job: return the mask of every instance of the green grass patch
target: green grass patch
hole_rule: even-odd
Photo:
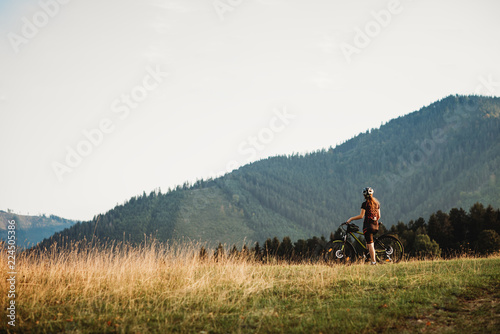
[[[90,261],[75,255],[58,264],[47,260],[25,259],[19,276],[17,304],[17,331],[33,333],[168,333],[411,333],[428,332],[451,333],[496,333],[500,325],[500,257],[428,261],[415,261],[375,266],[361,264],[349,266],[305,265],[267,265],[229,260],[222,263],[204,262],[186,257],[182,260],[156,260],[147,256],[127,257],[127,264],[123,266],[123,256],[112,257],[96,253]],[[6,285],[2,282],[2,308],[6,308]],[[1,323],[0,332],[8,333],[10,328]]]

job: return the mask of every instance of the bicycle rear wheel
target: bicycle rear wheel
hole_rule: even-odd
[[[335,240],[328,242],[325,248],[324,260],[329,264],[346,264],[353,263],[356,258],[356,254],[354,249],[352,245],[348,242],[345,243],[341,240]]]
[[[402,244],[396,237],[389,235],[384,235],[374,240],[375,248],[376,258],[378,262],[385,263],[395,263],[400,262],[404,255],[404,249]]]

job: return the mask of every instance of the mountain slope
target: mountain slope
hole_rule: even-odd
[[[305,155],[279,156],[252,163],[215,180],[200,181],[191,186],[186,184],[164,194],[159,193],[143,194],[89,222],[78,224],[56,235],[53,240],[62,237],[73,239],[89,238],[141,241],[145,235],[153,234],[160,240],[185,238],[210,242],[237,243],[260,241],[273,236],[289,236],[294,240],[323,234],[327,235],[349,217],[358,214],[362,200],[361,189],[371,185],[375,190],[375,196],[382,202],[382,220],[389,226],[395,223],[428,216],[438,210],[446,211],[454,207],[470,207],[475,201],[500,207],[498,175],[500,171],[500,98],[469,96],[450,96],[420,110],[393,120],[377,129],[365,132],[336,147],[322,150]]]
[[[0,240],[7,240],[7,222],[14,219],[16,223],[16,231],[17,245],[23,247],[29,247],[49,237],[55,233],[71,226],[77,222],[52,215],[48,217],[44,215],[42,216],[34,216],[22,215],[10,213],[0,210]]]

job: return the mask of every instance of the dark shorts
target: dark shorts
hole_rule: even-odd
[[[374,241],[373,237],[378,231],[373,232],[371,229],[364,229],[363,231],[366,243],[369,244],[374,243]]]
[[[369,223],[365,223],[363,227],[363,232],[365,239],[366,243],[369,244],[374,242],[373,236],[378,232],[378,223],[375,225],[373,225]]]

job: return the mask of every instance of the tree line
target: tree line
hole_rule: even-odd
[[[440,257],[447,258],[464,255],[486,255],[500,251],[500,209],[495,209],[490,205],[486,207],[480,203],[475,203],[467,213],[464,209],[452,208],[448,214],[440,210],[432,214],[427,221],[421,217],[416,220],[412,220],[407,223],[399,222],[388,229],[381,224],[378,235],[389,233],[397,236],[403,244],[407,258],[431,258]],[[328,241],[324,236],[298,240],[294,242],[287,236],[280,240],[278,237],[268,238],[262,245],[257,241],[250,249],[246,244],[239,250],[235,244],[228,250],[221,244],[214,250],[213,257],[216,261],[226,257],[251,259],[263,263],[285,262],[290,263],[316,262],[320,259],[325,246]],[[330,240],[340,238],[341,229],[339,228],[330,234]],[[209,258],[207,249],[203,246],[200,250],[200,258],[205,259]]]

